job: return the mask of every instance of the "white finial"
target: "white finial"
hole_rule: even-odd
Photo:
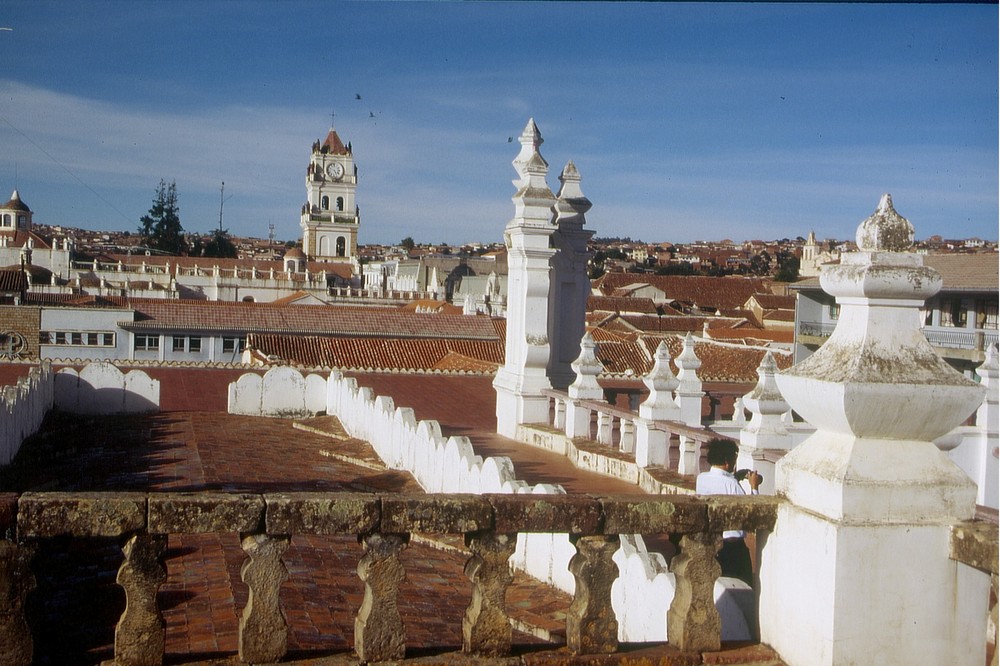
[[[856,235],[856,241],[860,251],[871,252],[905,252],[912,247],[914,239],[914,227],[908,220],[895,211],[890,194],[886,193],[882,197],[874,213],[859,225]]]

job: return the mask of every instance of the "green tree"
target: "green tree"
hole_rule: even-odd
[[[201,246],[198,253],[202,256],[208,257],[225,258],[237,258],[238,255],[237,248],[230,238],[227,230],[216,229],[213,233],[210,239]]]
[[[778,256],[778,269],[774,279],[780,282],[794,282],[798,279],[799,275],[800,262],[799,258],[789,253],[780,253]]]
[[[148,246],[175,255],[183,254],[187,249],[179,216],[179,209],[177,201],[176,183],[172,181],[169,185],[161,179],[148,214],[143,216],[140,220],[139,232]]]
[[[407,252],[411,252],[415,247],[415,243],[411,236],[406,236],[400,243],[401,247]]]

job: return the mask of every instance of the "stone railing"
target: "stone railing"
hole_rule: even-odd
[[[549,398],[550,426],[568,437],[590,439],[622,455],[634,457],[639,415],[635,412],[621,409],[600,401],[571,398],[565,391],[544,390],[543,394]],[[733,439],[725,435],[717,433],[705,427],[693,426],[675,420],[656,420],[651,423],[652,428],[666,433],[669,448],[660,456],[656,456],[656,465],[673,470],[682,475],[693,475],[699,472],[698,466],[701,455],[701,446],[714,438]],[[567,408],[571,403],[576,409],[590,414],[590,430],[580,433],[567,431]]]
[[[17,454],[25,438],[35,433],[41,425],[48,410],[52,407],[54,400],[54,375],[50,361],[42,361],[39,365],[30,369],[27,376],[19,378],[16,383],[0,388],[0,466],[10,463]]]
[[[404,659],[407,633],[395,601],[406,573],[399,557],[413,533],[464,535],[469,557],[465,570],[471,582],[468,606],[462,623],[463,651],[492,658],[509,654],[513,635],[504,596],[512,578],[508,564],[518,533],[569,532],[576,551],[568,567],[576,581],[576,593],[566,613],[566,645],[576,654],[611,653],[618,649],[617,622],[611,609],[611,588],[618,571],[612,557],[619,547],[619,534],[671,534],[679,536],[680,551],[671,562],[677,590],[664,620],[671,645],[685,651],[720,650],[720,619],[712,598],[720,568],[714,556],[725,529],[766,530],[773,527],[781,499],[763,497],[737,498],[480,495],[425,495],[297,493],[253,494],[35,493],[0,495],[0,534],[16,534],[15,540],[0,540],[0,643],[0,666],[25,666],[32,661],[33,643],[23,603],[44,571],[32,572],[31,559],[39,541],[68,536],[72,538],[104,537],[120,540],[124,557],[116,579],[125,591],[126,605],[114,635],[115,663],[121,666],[162,664],[166,631],[156,592],[167,578],[163,560],[169,534],[238,533],[246,556],[241,572],[250,594],[239,621],[239,658],[246,663],[276,662],[286,654],[288,630],[279,590],[289,574],[281,557],[296,535],[356,535],[364,548],[356,571],[364,584],[364,600],[354,622],[354,649],[362,663]]]

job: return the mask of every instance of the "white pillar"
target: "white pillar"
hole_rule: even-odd
[[[592,410],[579,404],[580,400],[603,401],[604,395],[603,390],[599,384],[597,378],[604,368],[596,354],[596,344],[588,332],[579,343],[580,353],[571,366],[577,378],[567,389],[569,398],[566,410],[566,436],[571,438],[576,437],[591,437],[591,422]]]
[[[680,411],[679,419],[686,424],[692,426],[701,426],[702,400],[704,394],[701,381],[697,374],[697,370],[701,367],[701,362],[695,352],[695,340],[689,331],[684,339],[682,351],[675,361],[679,371],[677,377],[679,383],[675,392],[676,402]]]
[[[740,453],[736,467],[753,469],[761,473],[763,478],[759,490],[763,494],[774,495],[774,463],[767,460],[767,451],[776,451],[780,456],[792,448],[793,442],[782,418],[789,408],[776,384],[777,365],[771,352],[766,352],[757,370],[759,380],[754,389],[742,397],[742,405],[752,413],[752,419],[740,430]]]
[[[665,465],[667,461],[669,442],[669,433],[654,428],[654,420],[680,420],[680,410],[674,402],[671,392],[680,384],[670,369],[669,349],[662,340],[656,349],[653,368],[642,380],[649,390],[648,398],[639,406],[639,417],[635,422],[635,450],[636,464],[641,467],[653,465]]]
[[[980,664],[985,662],[984,624],[989,582],[988,575],[949,559],[949,525],[974,516],[976,490],[971,480],[931,442],[963,421],[981,401],[984,390],[940,360],[920,331],[919,307],[941,288],[941,276],[922,265],[922,256],[905,252],[912,245],[913,227],[894,211],[886,194],[875,213],[858,227],[858,253],[843,253],[840,265],[824,269],[820,284],[843,308],[835,333],[813,356],[777,376],[778,387],[792,407],[818,430],[776,465],[776,491],[790,500],[779,508],[776,525],[761,554],[760,639],[775,648],[788,666],[858,664]]]
[[[529,120],[520,137],[521,149],[513,164],[519,176],[514,182],[517,191],[513,198],[516,213],[505,229],[505,241],[508,251],[508,302],[505,364],[498,372],[493,383],[497,396],[496,409],[498,434],[513,438],[520,423],[546,423],[548,419],[548,399],[540,392],[551,387],[546,371],[549,360],[549,321],[550,259],[556,250],[551,247],[550,238],[555,231],[550,219],[555,197],[544,180],[549,167],[537,149],[543,140],[533,120]]]

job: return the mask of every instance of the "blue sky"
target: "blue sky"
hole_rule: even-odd
[[[598,235],[678,242],[700,239],[771,239],[816,233],[819,238],[850,238],[887,191],[918,236],[998,238],[998,7],[991,5],[350,2],[55,2],[12,0],[1,7],[0,51],[0,197],[17,187],[39,223],[135,231],[160,179],[176,180],[184,229],[205,232],[218,226],[220,183],[226,181],[225,226],[234,234],[265,237],[272,222],[278,239],[300,238],[298,220],[311,144],[334,125],[345,142],[352,142],[359,173],[360,243],[499,241],[511,216],[516,138],[531,116],[541,129],[552,191],[567,160],[575,161],[593,205],[587,223]]]

